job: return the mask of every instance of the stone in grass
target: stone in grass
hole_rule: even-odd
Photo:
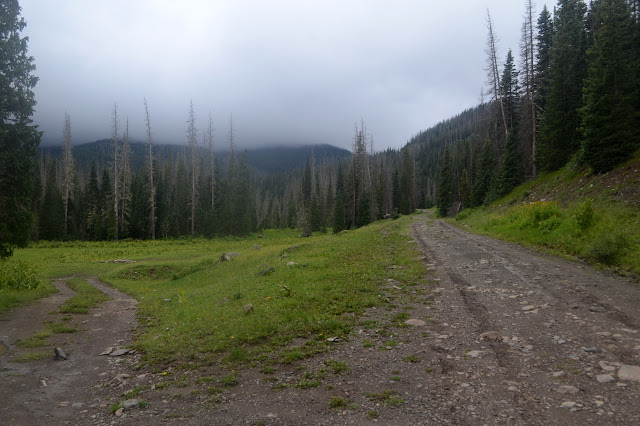
[[[251,304],[247,304],[241,310],[246,316],[254,311],[254,306]]]
[[[410,319],[404,322],[406,323],[404,324],[417,327],[421,327],[426,325],[426,322],[422,320],[416,319]]]
[[[640,382],[640,367],[636,366],[626,365],[622,365],[618,371],[618,378],[622,380],[626,380]]]
[[[116,413],[114,413],[116,417],[120,417],[122,416],[124,412],[124,408],[120,407],[122,408],[119,408],[119,409],[114,412]]]
[[[276,270],[272,267],[265,269],[257,273],[256,276],[266,276],[272,274]]]
[[[139,400],[137,399],[128,399],[130,400],[125,400],[123,403],[123,407],[126,411],[127,410],[136,406],[139,404]]]
[[[54,359],[57,360],[67,360],[68,357],[62,348],[55,348],[54,351]]]

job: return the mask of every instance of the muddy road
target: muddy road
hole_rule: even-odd
[[[593,270],[587,266],[532,252],[522,247],[471,234],[434,218],[429,213],[414,216],[410,235],[428,269],[426,286],[389,279],[380,283],[380,297],[391,302],[368,310],[350,335],[339,339],[324,353],[288,364],[260,365],[239,371],[237,384],[217,390],[202,377],[218,377],[229,372],[218,366],[187,372],[133,370],[138,355],[126,354],[121,361],[99,354],[106,346],[127,345],[135,327],[134,302],[124,296],[119,303],[108,302],[86,319],[84,330],[68,346],[72,351],[67,361],[44,360],[21,364],[10,363],[11,352],[2,358],[0,416],[17,424],[215,424],[324,425],[347,424],[547,424],[570,425],[599,424],[640,424],[640,286],[629,280]],[[10,312],[0,323],[4,341],[31,334],[27,309],[39,309],[37,305]],[[135,389],[143,404],[129,408],[115,415],[107,408],[115,401],[125,400],[124,393]],[[51,301],[45,300],[39,314],[51,311]],[[166,372],[176,379],[172,382],[162,382]],[[291,344],[303,345],[303,338]]]

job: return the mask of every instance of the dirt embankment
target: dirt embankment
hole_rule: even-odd
[[[107,346],[128,344],[133,322],[133,301],[109,302],[87,318],[86,331],[77,340],[68,361],[43,360],[2,372],[0,395],[12,395],[0,403],[1,417],[39,423],[52,419],[53,423],[110,424],[156,424],[160,423],[203,424],[396,424],[640,424],[640,377],[634,376],[640,363],[640,292],[637,284],[592,270],[585,266],[534,253],[518,246],[470,234],[423,214],[415,217],[411,235],[429,269],[427,287],[391,280],[380,283],[380,296],[391,302],[367,312],[351,335],[337,341],[329,351],[306,360],[238,371],[238,383],[217,391],[197,378],[222,373],[213,366],[210,371],[180,372],[182,378],[166,388],[154,387],[162,373],[131,370],[135,355],[126,355],[121,362],[98,354]],[[107,405],[122,398],[123,392],[138,388],[146,406],[127,409],[119,418],[110,413]],[[16,326],[10,316],[0,324]],[[32,327],[25,316],[21,327]],[[11,313],[19,317],[28,307]]]

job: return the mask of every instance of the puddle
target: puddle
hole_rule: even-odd
[[[0,356],[3,356],[8,353],[9,350],[7,346],[0,342]]]

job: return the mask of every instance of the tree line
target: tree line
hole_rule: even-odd
[[[487,16],[487,66],[490,98],[479,107],[473,135],[439,147],[439,155],[437,204],[440,214],[444,215],[458,209],[486,204],[506,194],[522,182],[539,174],[559,169],[572,159],[598,173],[606,172],[630,157],[640,144],[640,0],[592,0],[588,6],[582,0],[559,0],[553,14],[545,6],[535,21],[531,0],[526,0],[520,47],[520,67],[516,66],[513,52],[509,50],[501,70],[498,65],[497,38],[491,16]]]
[[[12,80],[3,91],[0,163],[0,257],[10,256],[13,247],[25,245],[31,239],[106,239],[244,235],[265,228],[299,228],[303,234],[331,229],[335,232],[368,224],[374,220],[437,205],[441,215],[494,201],[528,178],[563,167],[571,159],[603,173],[628,158],[639,145],[640,103],[640,0],[593,0],[588,6],[582,0],[559,0],[553,14],[545,7],[536,19],[531,0],[526,0],[518,62],[511,49],[499,64],[498,39],[491,17],[487,14],[487,62],[488,92],[482,93],[479,105],[414,136],[402,149],[373,152],[373,138],[362,121],[355,126],[351,158],[336,162],[310,157],[303,169],[270,174],[253,174],[245,154],[235,153],[233,121],[230,117],[229,155],[224,162],[215,155],[212,117],[199,131],[192,105],[188,111],[185,151],[162,159],[156,156],[149,105],[145,99],[146,157],[142,165],[133,165],[127,120],[122,123],[117,105],[113,109],[111,161],[81,171],[74,163],[70,115],[65,115],[63,151],[57,156],[43,156],[38,163],[36,152],[41,135],[31,121],[35,100],[32,90],[37,81],[32,58],[27,53],[27,39],[19,35],[25,25],[17,0],[6,0],[0,28],[7,58],[11,58]]]

